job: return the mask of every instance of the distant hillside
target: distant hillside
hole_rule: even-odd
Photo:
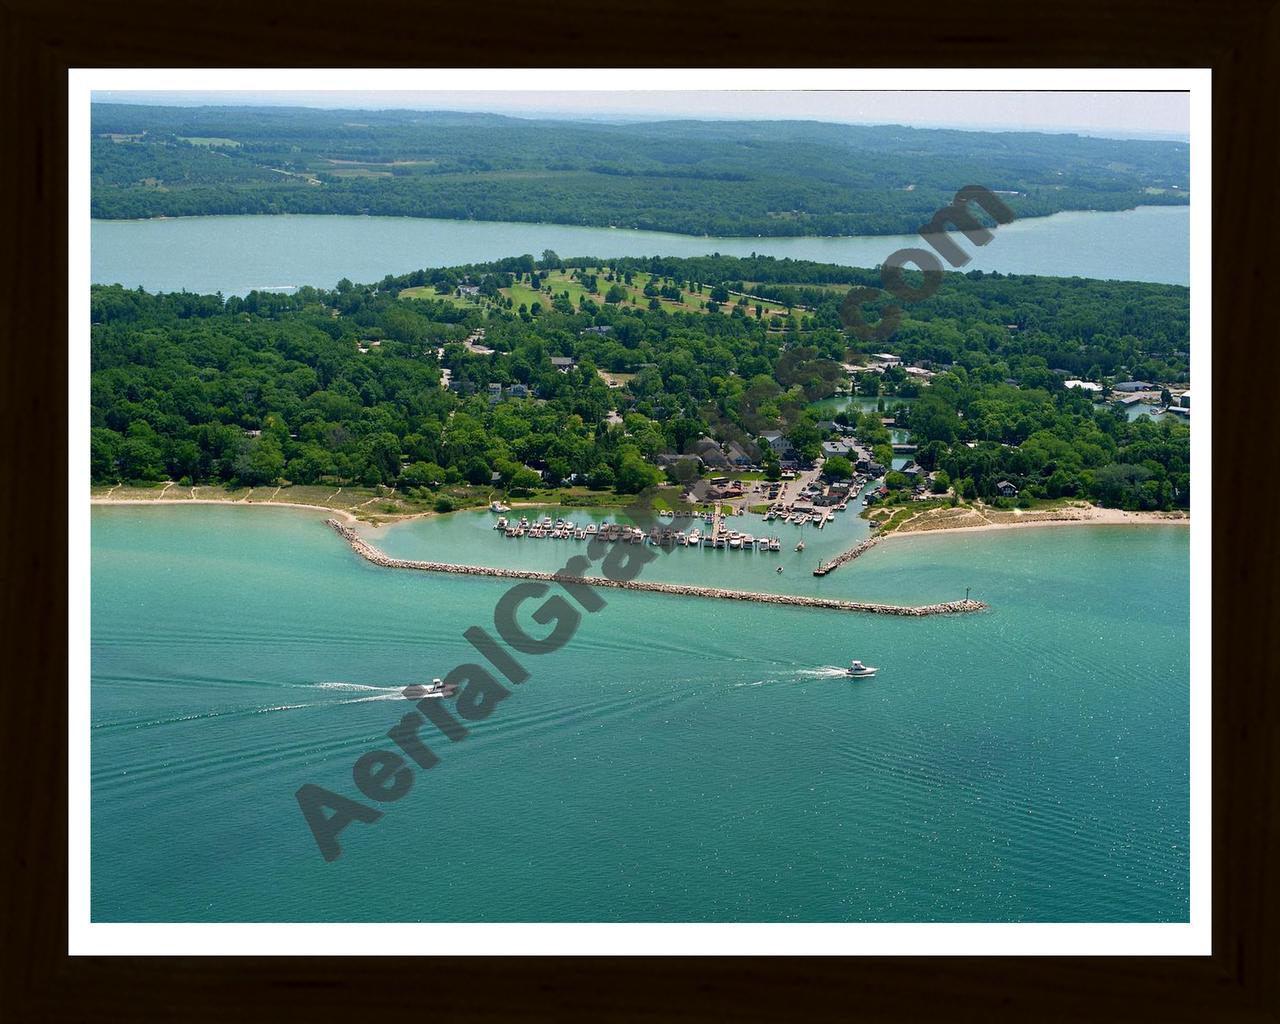
[[[1026,132],[996,133],[793,121],[751,122],[670,121],[620,125],[511,118],[492,114],[404,111],[341,111],[294,108],[183,107],[95,104],[92,111],[92,213],[99,218],[280,213],[365,214],[626,227],[691,234],[766,236],[911,233],[968,183],[999,190],[1021,218],[1067,210],[1116,210],[1143,204],[1180,204],[1188,202],[1189,145],[1177,142],[1116,140]]]

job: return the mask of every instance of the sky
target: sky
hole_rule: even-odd
[[[1189,139],[1190,98],[1187,92],[1014,92],[732,90],[716,91],[552,91],[530,90],[482,91],[133,91],[94,91],[94,101],[186,105],[259,105],[362,109],[405,109],[495,112],[514,116],[604,120],[645,120],[659,118],[716,119],[795,119],[857,124],[902,124],[916,127],[1067,132],[1117,138]]]

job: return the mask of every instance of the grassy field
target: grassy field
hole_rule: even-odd
[[[422,299],[443,301],[460,308],[481,310],[485,308],[483,303],[467,297],[462,297],[452,293],[442,295],[437,292],[434,286],[429,285],[403,289],[399,292],[397,297],[401,299]]]
[[[539,302],[544,310],[549,309],[555,297],[567,294],[570,303],[577,309],[584,297],[600,305],[604,305],[604,297],[615,283],[624,289],[626,297],[617,304],[621,307],[648,309],[650,298],[642,293],[652,275],[640,272],[633,274],[632,284],[627,285],[622,279],[610,283],[603,274],[597,274],[597,292],[588,292],[581,281],[572,277],[572,271],[552,271],[543,280],[541,289],[536,291],[526,283],[519,282],[500,290],[500,294],[513,303],[513,308],[518,310],[521,305],[531,308],[534,302]],[[442,299],[462,308],[484,309],[488,306],[487,300],[477,301],[452,294],[444,296],[438,295],[432,285],[402,289],[398,297],[405,299]],[[690,313],[709,314],[706,304],[709,300],[706,293],[700,295],[685,291],[683,303],[659,297],[659,307],[669,313]],[[746,310],[748,316],[753,318],[756,304],[761,305],[763,319],[773,327],[782,326],[787,319],[785,306],[774,302],[749,300]],[[720,315],[728,315],[733,311],[734,300],[721,305]],[[585,268],[597,271],[601,268]]]
[[[242,144],[235,140],[227,138],[211,137],[179,137],[181,141],[185,141],[194,145],[215,148],[239,148]]]

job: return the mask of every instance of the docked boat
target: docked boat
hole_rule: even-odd
[[[493,527],[496,530],[505,530],[508,525],[508,519],[504,516],[500,516]]]
[[[780,538],[775,537],[770,540],[769,545],[769,550],[773,553],[781,550],[780,542]]]
[[[597,532],[597,527],[595,523],[590,523],[585,528],[584,533],[589,537],[594,536]]]
[[[497,500],[495,500],[490,502],[490,511],[497,513],[505,513],[511,511],[510,507]]]
[[[848,676],[852,678],[867,678],[874,677],[878,670],[876,667],[864,665],[860,660],[854,660],[846,671]]]

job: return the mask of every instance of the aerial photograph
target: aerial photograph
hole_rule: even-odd
[[[1183,923],[1191,921],[1191,117],[1185,92],[155,92],[95,91],[89,145],[87,352],[90,579],[88,718],[90,921],[97,923]]]

